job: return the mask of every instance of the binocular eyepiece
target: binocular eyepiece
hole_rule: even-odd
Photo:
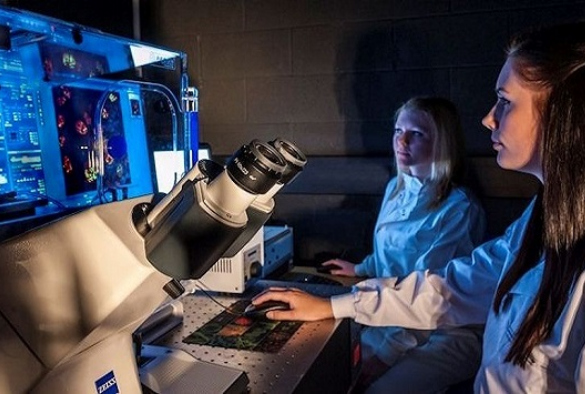
[[[147,258],[160,271],[176,279],[200,278],[222,255],[231,255],[241,249],[245,244],[261,227],[271,215],[274,202],[272,198],[280,188],[293,180],[304,167],[307,159],[294,144],[278,138],[270,142],[255,140],[242,146],[228,161],[225,167],[210,160],[200,160],[146,216],[146,222],[141,233],[144,237]]]
[[[286,162],[286,166],[279,183],[285,185],[293,181],[303,169],[307,161],[305,156],[292,142],[279,138],[277,138],[269,143],[282,155]]]
[[[268,143],[253,139],[249,144],[244,145],[231,157],[226,166],[226,172],[234,183],[249,193],[257,195],[266,193],[277,183],[284,185],[292,181],[302,170],[306,162],[306,157],[295,145],[288,141],[278,138]]]

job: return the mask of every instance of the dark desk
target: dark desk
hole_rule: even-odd
[[[191,354],[197,359],[242,370],[246,373],[250,381],[249,386],[251,393],[313,393],[346,393],[354,382],[360,365],[359,340],[359,325],[349,320],[331,320],[304,323],[277,353],[265,353],[182,343],[182,340],[223,311],[221,307],[199,291],[183,298],[183,323],[156,343],[158,345],[181,349]],[[243,295],[223,295],[213,294],[215,299],[227,307],[241,298],[247,298],[268,286],[295,286],[315,294],[326,296],[347,292],[348,288],[341,286],[332,286],[291,283],[272,281],[261,281]]]

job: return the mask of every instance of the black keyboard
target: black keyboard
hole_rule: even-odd
[[[341,282],[322,276],[308,273],[296,272],[288,272],[278,279],[284,281],[301,283],[316,284],[331,285],[340,286],[344,286]]]

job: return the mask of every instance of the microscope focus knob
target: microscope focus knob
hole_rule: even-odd
[[[253,278],[261,277],[263,269],[262,265],[257,261],[254,261],[250,266],[250,277]]]

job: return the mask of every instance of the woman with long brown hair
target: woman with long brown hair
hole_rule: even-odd
[[[532,174],[541,181],[542,187],[523,215],[507,229],[504,235],[475,249],[470,257],[451,260],[443,270],[415,272],[404,278],[373,279],[356,284],[353,292],[328,299],[317,298],[294,289],[275,289],[256,297],[255,304],[271,299],[288,302],[291,310],[270,313],[268,318],[310,320],[347,317],[368,325],[397,325],[415,328],[428,328],[486,323],[482,361],[475,380],[475,391],[494,393],[527,392],[583,392],[585,387],[585,44],[585,22],[536,30],[516,36],[508,47],[507,58],[496,83],[497,102],[482,122],[490,131],[500,167]],[[383,376],[369,387],[369,392],[401,391],[408,388],[389,388]]]

